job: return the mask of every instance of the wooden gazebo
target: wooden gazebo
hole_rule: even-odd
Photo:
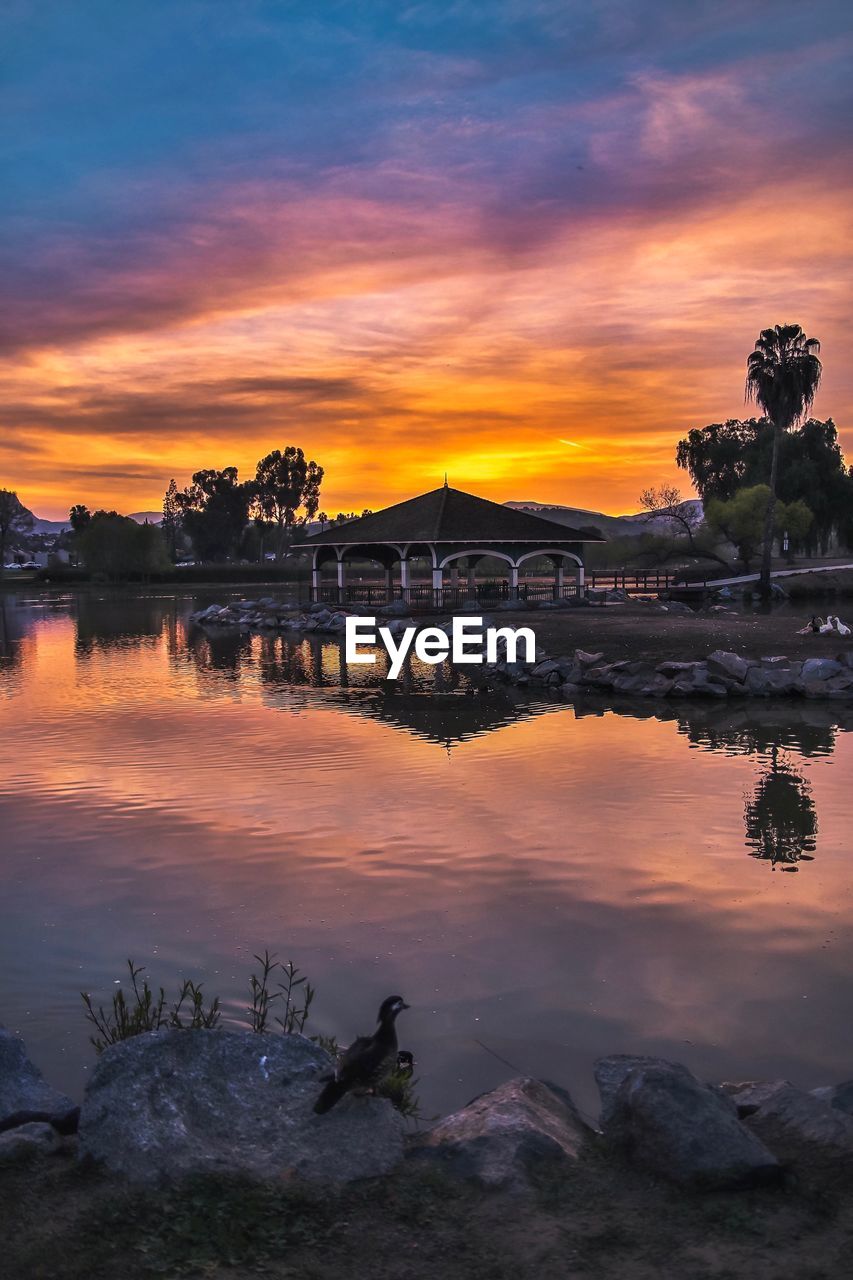
[[[381,604],[399,599],[412,606],[450,608],[471,600],[486,602],[496,599],[558,599],[581,594],[584,588],[583,545],[606,541],[598,528],[577,529],[445,486],[355,520],[330,526],[293,545],[312,554],[312,599],[321,602]],[[384,584],[378,586],[347,583],[347,566],[354,560],[370,560],[384,569]],[[548,559],[553,567],[553,581],[519,584],[519,569],[540,556]],[[477,565],[487,557],[499,564],[501,580],[477,581]],[[432,582],[414,583],[411,576],[412,561],[425,559],[431,568]],[[332,564],[336,566],[336,580],[323,583],[323,567]],[[465,579],[461,583],[458,569],[464,561]],[[568,565],[573,581],[566,582],[565,572]]]

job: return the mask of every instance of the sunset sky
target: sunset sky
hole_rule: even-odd
[[[127,510],[158,508],[170,476],[184,486],[194,469],[235,464],[247,478],[262,452],[296,443],[325,467],[324,510],[377,507],[449,481],[497,500],[534,498],[618,513],[635,509],[641,488],[665,479],[690,485],[672,462],[676,439],[690,427],[743,414],[744,361],[761,327],[795,321],[821,340],[825,375],[815,412],[835,418],[853,462],[850,242],[853,24],[848,3],[724,0],[711,4],[669,0],[369,0],[342,2],[12,0],[3,6],[0,369],[0,480],[42,517],[63,517],[72,501]]]

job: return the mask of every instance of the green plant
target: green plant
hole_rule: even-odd
[[[255,955],[254,958],[262,968],[260,977],[253,973],[250,978],[252,1002],[248,1009],[251,1031],[264,1034],[268,1027],[270,1005],[278,998],[275,994],[270,994],[269,981],[272,972],[278,964],[265,948],[263,956]]]
[[[286,965],[280,965],[285,981],[279,984],[280,993],[284,1001],[284,1016],[276,1019],[285,1034],[302,1033],[309,1014],[309,1010],[315,994],[314,990],[304,975],[298,976],[300,972],[290,960]]]
[[[394,1069],[375,1086],[375,1094],[380,1097],[387,1098],[398,1112],[406,1119],[416,1124],[424,1118],[418,1096],[415,1090],[418,1081],[405,1073]]]
[[[103,1006],[95,1007],[91,995],[85,992],[80,994],[86,1008],[86,1018],[94,1027],[97,1034],[89,1037],[97,1053],[102,1052],[107,1046],[143,1033],[167,1027],[176,1028],[214,1028],[220,1020],[220,1002],[217,996],[205,1007],[201,985],[185,979],[174,1002],[168,1006],[164,988],[160,987],[156,1000],[146,977],[139,978],[146,972],[144,966],[138,967],[128,958],[132,998],[127,998],[122,987],[113,995],[111,1007],[105,1010]]]
[[[263,955],[254,955],[255,959],[261,967],[260,976],[253,973],[250,979],[252,1001],[248,1009],[251,1031],[262,1033],[268,1031],[271,1008],[275,1001],[283,1001],[283,1016],[274,1018],[285,1034],[302,1034],[315,993],[314,988],[291,960],[285,964],[279,961],[265,949]],[[277,969],[284,975],[284,980],[278,983],[278,992],[270,992],[271,978]]]

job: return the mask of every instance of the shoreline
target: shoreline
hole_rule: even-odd
[[[507,661],[505,657],[464,671],[478,684],[544,688],[567,701],[588,693],[603,693],[638,699],[703,699],[798,698],[846,702],[853,699],[853,638],[837,634],[795,636],[786,653],[764,652],[759,656],[724,646],[740,624],[770,618],[774,615],[738,615],[720,606],[702,616],[683,606],[657,604],[633,605],[634,614],[618,613],[627,606],[615,603],[602,610],[567,609],[533,610],[502,609],[481,618],[483,626],[532,627],[538,642],[535,662]],[[342,640],[348,616],[378,616],[395,637],[408,628],[436,627],[449,634],[453,623],[409,616],[402,606],[387,606],[375,615],[363,610],[344,610],[316,604],[301,612],[289,601],[276,602],[271,596],[224,605],[213,604],[190,615],[190,622],[204,630],[302,637],[313,635]],[[624,639],[639,630],[646,634],[635,656],[611,656],[604,647],[575,647],[570,654],[539,647],[542,629],[553,639],[579,632],[578,614],[587,614],[586,637],[596,640],[596,624],[606,619],[611,636],[624,621]],[[698,657],[697,648],[683,641],[718,641]],[[658,639],[658,654],[648,656],[648,629]],[[766,628],[758,627],[764,648]],[[675,646],[678,657],[665,654]],[[545,627],[538,622],[544,612]]]
[[[647,1280],[667,1276],[713,1280],[724,1274],[773,1280],[780,1274],[841,1275],[853,1224],[853,1081],[807,1090],[783,1080],[742,1080],[709,1085],[674,1060],[620,1053],[597,1059],[593,1069],[601,1100],[600,1117],[585,1116],[558,1084],[517,1075],[418,1132],[408,1133],[389,1102],[373,1097],[349,1097],[326,1116],[312,1112],[327,1055],[302,1035],[174,1028],[131,1037],[107,1048],[93,1071],[75,1134],[67,1125],[67,1100],[51,1090],[37,1099],[42,1110],[9,1118],[9,1062],[0,1073],[6,1115],[0,1115],[0,1228],[6,1241],[3,1275],[14,1280],[205,1274],[221,1280],[262,1270],[273,1278],[325,1275],[342,1269],[378,1280],[427,1280],[438,1273],[452,1280],[566,1280],[569,1276]],[[25,1053],[17,1062],[23,1092],[44,1085]]]

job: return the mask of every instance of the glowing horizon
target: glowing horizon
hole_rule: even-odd
[[[640,489],[667,480],[693,491],[674,461],[675,442],[691,427],[749,414],[742,401],[745,361],[760,328],[795,321],[821,340],[825,374],[815,415],[834,418],[853,462],[850,293],[850,22],[843,5],[727,4],[687,17],[679,4],[622,0],[596,8],[553,1],[400,5],[376,4],[273,15],[258,2],[227,13],[203,3],[84,15],[70,4],[17,5],[10,27],[5,118],[15,121],[4,151],[16,178],[5,195],[1,480],[41,517],[63,518],[74,501],[128,511],[158,509],[170,478],[183,487],[197,468],[236,465],[245,478],[269,449],[295,443],[325,467],[324,511],[377,508],[449,482],[495,500],[535,500],[619,513],[635,510]]]

